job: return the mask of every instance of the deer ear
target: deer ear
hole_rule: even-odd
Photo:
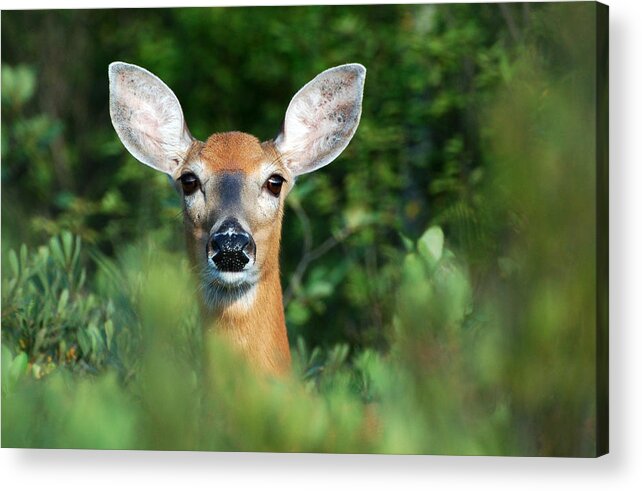
[[[324,71],[301,89],[292,99],[286,112],[282,130],[275,140],[275,144],[282,156],[285,165],[296,175],[308,173],[328,164],[338,156],[346,147],[355,133],[360,120],[366,68],[359,64],[347,64]]]
[[[120,139],[129,152],[141,162],[157,170],[170,174],[175,170],[185,157],[193,140],[185,123],[181,107],[175,95],[159,78],[141,67],[121,62],[115,62],[109,65],[110,99],[110,114],[113,125]]]

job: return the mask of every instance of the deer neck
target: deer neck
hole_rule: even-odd
[[[204,310],[205,329],[206,333],[219,333],[241,352],[255,368],[262,372],[274,374],[286,373],[290,365],[290,354],[286,328],[278,263],[277,260],[252,288],[236,301]]]

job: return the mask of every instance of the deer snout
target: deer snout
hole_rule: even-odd
[[[226,219],[210,237],[207,248],[207,255],[217,269],[222,272],[239,272],[243,270],[247,264],[255,258],[256,249],[256,245],[251,235],[245,231],[236,219]]]

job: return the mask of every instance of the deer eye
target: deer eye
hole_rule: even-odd
[[[199,187],[199,181],[195,174],[189,172],[180,176],[179,180],[181,181],[182,188],[185,195],[190,195],[196,191]]]
[[[278,197],[281,191],[283,183],[286,182],[284,178],[276,174],[270,176],[266,182],[265,185],[268,190],[273,196]]]

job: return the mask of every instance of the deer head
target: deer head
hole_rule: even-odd
[[[295,94],[286,111],[281,131],[275,139],[261,142],[256,137],[240,132],[216,133],[203,142],[193,138],[188,129],[179,101],[171,90],[157,77],[143,68],[116,61],[109,66],[111,120],[120,139],[129,152],[142,163],[169,176],[182,200],[185,232],[189,257],[194,268],[200,273],[202,309],[205,315],[206,326],[225,331],[257,366],[268,371],[277,372],[287,369],[290,357],[283,312],[278,258],[285,199],[298,177],[327,165],[343,151],[356,131],[361,116],[361,104],[366,70],[361,64],[348,64],[325,70]]]

